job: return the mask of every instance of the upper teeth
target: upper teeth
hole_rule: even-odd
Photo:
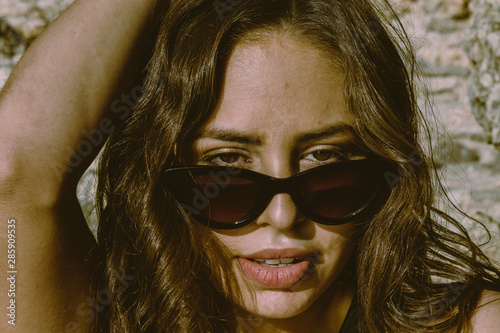
[[[288,264],[292,263],[295,259],[296,258],[280,258],[278,259],[267,259],[269,260],[263,259],[254,259],[256,262],[269,264],[270,265],[284,264]]]

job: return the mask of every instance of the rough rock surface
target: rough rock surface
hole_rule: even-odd
[[[500,152],[490,142],[500,144],[500,0],[399,0],[393,1],[402,21],[418,51],[418,59],[422,70],[423,78],[433,102],[436,119],[430,115],[429,121],[435,129],[432,140],[434,156],[441,167],[439,171],[451,198],[471,215],[484,222],[494,238],[484,248],[490,257],[500,261]],[[0,0],[0,88],[14,66],[30,43],[60,11],[64,9],[72,0]],[[78,192],[85,214],[91,222],[96,219],[92,211],[93,175],[93,168],[80,181]],[[488,237],[477,224],[463,221],[475,240],[481,243]],[[426,90],[422,85],[422,98]],[[421,98],[423,106],[425,99]]]
[[[471,7],[473,14],[469,28],[466,33],[466,50],[472,64],[473,72],[469,87],[469,95],[471,99],[472,110],[476,118],[483,128],[486,134],[486,139],[500,149],[500,1],[496,0],[472,0]]]
[[[496,54],[500,46],[494,52],[490,40],[496,42],[496,37],[490,37],[486,42],[483,36],[500,29],[498,18],[500,14],[500,0],[417,0],[412,1],[395,1],[400,18],[416,48],[424,83],[422,88],[421,105],[424,106],[426,93],[430,95],[433,105],[433,113],[429,113],[428,120],[433,128],[432,139],[433,156],[440,167],[439,173],[451,200],[472,216],[484,223],[492,237],[491,241],[483,247],[490,257],[500,261],[500,152],[491,144],[492,128],[500,128],[500,121],[497,108],[497,118],[484,116],[479,116],[477,96],[481,96],[485,102],[482,110],[486,110],[486,105],[494,105],[493,100],[495,93],[493,86],[475,86],[480,69],[482,75],[493,72],[492,79],[500,72],[500,54]],[[474,239],[483,244],[488,238],[487,233],[476,223],[464,220],[464,224]],[[480,45],[481,54],[476,54],[476,60],[469,59],[472,42]],[[492,15],[498,17],[495,24],[491,19]],[[476,95],[475,91],[480,91],[483,95]]]

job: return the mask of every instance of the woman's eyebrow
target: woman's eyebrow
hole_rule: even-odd
[[[192,142],[199,139],[216,139],[216,140],[261,146],[265,144],[265,139],[262,134],[256,133],[249,133],[230,129],[208,128],[194,135],[189,141]],[[342,123],[331,124],[311,131],[300,132],[295,135],[293,140],[296,142],[305,142],[326,137],[342,134],[348,134],[353,137],[354,130],[351,125],[342,122]]]
[[[333,136],[341,134],[345,135],[346,134],[353,137],[355,132],[353,127],[349,124],[342,122],[332,124],[316,129],[316,130],[299,133],[294,136],[294,142],[305,142],[323,138],[326,137]]]
[[[222,141],[235,142],[243,144],[249,144],[259,146],[264,145],[265,141],[262,135],[254,133],[248,133],[230,129],[207,128],[196,135],[190,140],[188,140],[192,142],[196,140],[206,138],[220,140]]]

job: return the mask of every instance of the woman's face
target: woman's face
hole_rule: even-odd
[[[350,120],[343,96],[343,75],[325,53],[298,39],[281,35],[238,44],[229,60],[221,100],[217,110],[200,129],[190,147],[190,164],[220,165],[243,168],[280,178],[288,177],[304,170],[347,159],[363,158],[352,142],[349,129]],[[242,309],[269,318],[288,318],[327,302],[321,295],[331,294],[327,292],[344,268],[356,246],[355,227],[353,223],[335,226],[321,225],[303,216],[288,194],[277,194],[263,213],[253,223],[236,230],[211,230],[215,236],[231,252],[233,273],[242,292]],[[304,259],[300,263],[288,264],[294,258]],[[271,267],[280,260],[283,267]]]

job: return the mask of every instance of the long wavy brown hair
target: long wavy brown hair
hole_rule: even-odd
[[[500,272],[471,240],[460,223],[437,208],[435,190],[440,188],[431,161],[420,144],[423,121],[414,90],[415,60],[409,40],[398,21],[384,19],[387,15],[394,16],[390,5],[374,6],[369,0],[262,0],[236,1],[185,0],[172,2],[162,15],[158,36],[141,97],[133,113],[110,136],[100,162],[98,194],[100,218],[98,237],[98,254],[101,262],[95,291],[110,290],[113,302],[99,310],[99,328],[104,332],[229,332],[235,330],[234,300],[238,289],[230,285],[229,269],[223,265],[225,253],[204,227],[190,221],[161,185],[161,171],[177,162],[176,149],[215,109],[219,97],[227,59],[237,43],[260,33],[286,32],[298,38],[304,38],[314,46],[329,53],[345,74],[345,100],[354,118],[358,145],[392,163],[398,171],[386,175],[392,191],[387,202],[365,225],[354,259],[359,319],[365,332],[459,332],[466,329],[483,289],[500,290]],[[117,272],[125,272],[130,278],[124,283]]]

